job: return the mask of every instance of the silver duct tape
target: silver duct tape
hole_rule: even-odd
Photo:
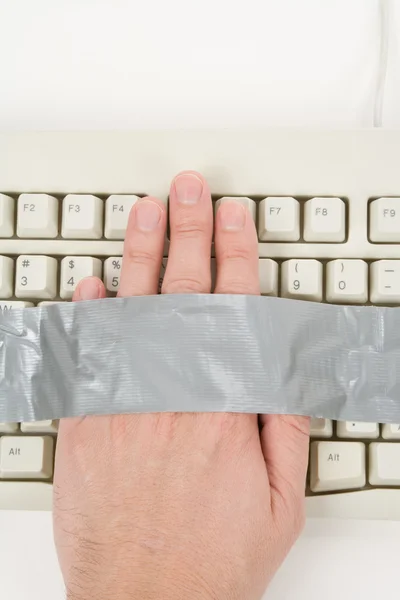
[[[342,420],[382,422],[400,422],[400,308],[355,307],[330,305],[255,296],[209,295],[174,295],[101,300],[8,311],[0,316],[0,421],[25,421],[89,415],[154,412],[222,412],[298,414]]]

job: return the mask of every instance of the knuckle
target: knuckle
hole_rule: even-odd
[[[150,267],[154,267],[161,268],[161,262],[158,256],[151,252],[139,247],[131,245],[128,245],[126,252],[126,260],[130,265],[139,266]]]
[[[208,282],[195,277],[190,277],[186,276],[181,278],[168,279],[167,281],[165,278],[162,287],[162,294],[168,294],[191,293],[196,294],[200,293],[204,293],[208,290],[211,285],[211,282]]]
[[[189,216],[181,216],[174,224],[171,230],[171,235],[172,235],[179,239],[179,238],[184,237],[185,239],[190,238],[197,238],[203,236],[207,233],[207,223],[198,218],[194,218]]]
[[[244,262],[248,262],[256,259],[257,255],[251,247],[245,244],[228,244],[230,245],[225,245],[220,248],[218,253],[220,262],[230,261],[231,262],[240,264]]]

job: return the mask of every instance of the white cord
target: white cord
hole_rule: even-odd
[[[389,20],[389,0],[380,0],[380,48],[378,68],[376,83],[375,99],[374,103],[373,122],[373,127],[382,127],[384,98],[386,79],[388,64],[389,30],[390,21]]]

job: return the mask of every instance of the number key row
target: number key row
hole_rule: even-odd
[[[15,289],[14,285],[14,261],[10,257],[0,256],[0,298],[7,299],[15,295],[16,298],[25,299],[53,300],[58,296],[64,300],[70,300],[77,285],[83,278],[91,276],[102,278],[103,272],[103,262],[98,258],[83,256],[68,256],[61,260],[59,291],[58,290],[58,261],[54,258],[48,256],[34,255],[21,255],[16,259],[15,272]],[[104,279],[107,291],[112,292],[118,291],[122,262],[122,257],[110,257],[104,263]]]
[[[400,304],[400,260],[382,260],[374,261],[369,265],[365,261],[357,259],[339,259],[326,262],[324,283],[324,266],[320,261],[313,259],[292,259],[282,263],[281,267],[280,288],[280,296],[287,298],[315,301],[321,302],[324,298],[330,303],[365,304],[370,300],[373,304],[393,305]],[[279,265],[271,259],[259,259],[259,266],[261,294],[277,296],[279,292]]]
[[[356,259],[339,259],[330,261],[324,266],[321,262],[314,259],[292,259],[285,261],[279,266],[277,262],[271,259],[259,259],[259,273],[261,294],[266,295],[321,302],[324,298],[329,303],[363,304],[369,300],[374,304],[400,304],[400,260],[384,260],[376,261],[368,265],[365,261]],[[41,255],[21,255],[15,260],[6,256],[0,256],[0,298],[6,299],[14,297],[24,299],[53,300],[59,297],[63,300],[70,300],[80,280],[89,276],[104,277],[105,286],[108,292],[118,292],[122,265],[122,257],[110,257],[105,260],[103,273],[103,261],[98,258],[87,256],[67,256],[61,260],[59,282],[58,277],[59,263],[55,258]],[[215,259],[211,259],[211,271],[215,283]],[[167,262],[164,258],[160,276],[161,284]]]

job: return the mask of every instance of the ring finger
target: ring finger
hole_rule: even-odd
[[[243,294],[256,295],[260,294],[258,263],[258,243],[255,225],[249,210],[240,202],[233,200],[228,202],[221,203],[216,215],[215,242],[217,269],[216,293],[225,294]]]

